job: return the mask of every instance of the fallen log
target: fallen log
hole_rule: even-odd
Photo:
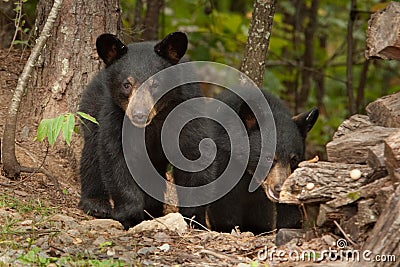
[[[400,182],[400,130],[396,133],[391,135],[387,138],[385,139],[384,146],[384,152],[385,164],[388,171],[394,183],[395,182]]]
[[[377,220],[378,219],[390,197],[394,192],[393,184],[389,176],[386,177],[360,187],[360,188],[346,194],[341,194],[332,200],[320,205],[319,212],[316,221],[316,226],[334,227],[334,221],[338,222],[351,239],[359,243],[363,243],[366,237],[365,233],[369,231]]]
[[[385,204],[389,197],[394,191],[392,183],[390,180],[390,177],[386,177],[377,180],[371,183],[367,184],[345,194],[340,194],[334,199],[326,203],[329,207],[334,208],[339,208],[348,205],[357,201],[360,199],[374,198],[378,195],[381,190],[387,187],[391,187],[391,191],[389,192],[389,196],[381,199]],[[379,209],[380,210],[384,209],[382,203]]]
[[[365,233],[369,231],[377,220],[385,207],[388,200],[394,191],[393,183],[391,181],[390,177],[385,177],[363,186],[356,190],[345,194],[341,194],[332,200],[320,205],[319,212],[316,221],[316,225],[334,228],[334,221],[338,222],[351,239],[360,243],[364,242],[366,237]]]
[[[367,156],[367,160],[366,161],[369,167],[376,169],[381,168],[385,168],[384,150],[385,146],[383,142],[379,144],[368,148]]]
[[[400,3],[392,1],[387,6],[385,9],[375,12],[371,17],[368,23],[368,28],[366,33],[367,37],[366,39],[367,47],[365,54],[367,58],[373,57],[377,57],[385,59],[395,59],[400,60]]]
[[[377,255],[387,257],[391,255],[395,257],[399,257],[400,253],[400,186],[398,186],[395,192],[392,196],[378,220],[363,247],[361,251],[372,251],[371,259],[372,258]],[[374,261],[372,266],[398,266],[398,258],[395,258],[395,261]],[[364,267],[366,262],[358,262],[353,266],[360,267]]]
[[[370,121],[380,126],[395,128],[400,128],[400,92],[394,94],[382,97],[375,101],[367,105],[366,109],[368,117],[369,117]]]
[[[342,136],[354,131],[358,129],[364,128],[368,126],[372,126],[374,124],[368,119],[370,118],[366,115],[356,114],[347,119],[339,126],[337,130],[334,134],[333,139],[336,139]]]
[[[303,162],[299,164],[299,166],[286,180],[282,187],[279,200],[283,203],[299,204],[304,203],[315,203],[326,202],[336,198],[341,195],[350,193],[357,190],[362,186],[384,176],[382,173],[378,172],[366,165],[354,164],[348,164],[328,162],[320,162],[315,163]]]
[[[392,134],[397,132],[400,130],[396,128],[387,128],[379,126],[369,126],[363,128],[357,129],[331,141],[326,146],[328,161],[335,162],[349,163],[362,164],[367,162],[368,156],[368,151],[370,148],[380,144],[384,142],[384,140]]]

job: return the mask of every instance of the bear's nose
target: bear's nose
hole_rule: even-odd
[[[136,112],[138,113],[134,113],[132,117],[135,122],[139,124],[145,124],[147,119],[147,114],[143,112]]]

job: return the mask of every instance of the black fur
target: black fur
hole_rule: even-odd
[[[300,209],[296,206],[275,203],[268,199],[264,190],[260,187],[252,193],[247,192],[257,164],[261,164],[273,159],[260,159],[261,139],[259,124],[250,108],[240,98],[230,91],[224,90],[217,98],[226,103],[236,111],[246,126],[250,144],[250,154],[246,172],[234,189],[222,198],[210,205],[208,212],[211,228],[217,231],[231,231],[237,225],[241,231],[249,231],[260,233],[273,230],[275,228],[295,228],[300,227],[302,218]],[[293,118],[290,112],[281,101],[267,92],[263,92],[272,112],[275,121],[277,142],[273,167],[279,164],[286,166],[292,170],[296,168],[298,163],[304,159],[306,134],[312,127],[318,116],[318,110],[314,109],[308,112]],[[218,141],[218,146],[224,155],[219,155],[218,176],[225,169],[230,155],[230,144],[227,136],[222,127],[217,126],[214,133]],[[242,156],[238,154],[232,157],[235,161],[242,160]],[[263,115],[267,111],[262,111]],[[277,218],[273,215],[277,213]]]

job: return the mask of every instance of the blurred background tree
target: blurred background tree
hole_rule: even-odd
[[[324,145],[330,140],[333,133],[341,122],[355,112],[364,113],[365,105],[379,97],[400,90],[399,62],[374,59],[366,60],[364,56],[365,46],[365,35],[370,14],[386,5],[380,0],[337,1],[329,0],[281,0],[277,2],[267,59],[263,87],[279,96],[286,101],[295,114],[317,105],[321,111],[321,116],[316,125],[310,133],[308,140],[311,155],[318,154],[324,158]],[[224,63],[239,69],[244,52],[254,1],[246,0],[121,0],[123,24],[123,35],[126,41],[135,41],[157,39],[172,31],[181,30],[188,34],[190,42],[188,54],[191,60],[207,60]],[[34,21],[36,0],[23,0],[23,12],[27,22]],[[16,14],[2,12],[0,19],[13,23]],[[20,2],[1,0],[1,11],[7,2]],[[20,38],[30,37],[28,33]],[[349,92],[353,98],[349,102]]]

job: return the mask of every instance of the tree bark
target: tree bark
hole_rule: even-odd
[[[101,66],[95,47],[96,38],[103,33],[119,34],[121,23],[120,17],[121,13],[119,0],[93,1],[86,1],[64,0],[60,13],[50,37],[32,76],[31,89],[28,93],[25,103],[27,109],[31,111],[32,125],[44,118],[52,118],[66,112],[75,112],[78,108],[81,92]],[[56,143],[55,150],[68,158],[73,168],[79,158],[81,142],[81,138],[73,138],[69,148],[63,143]],[[40,32],[52,1],[42,0],[38,4],[35,26]],[[35,127],[30,132],[36,133]]]
[[[253,80],[257,86],[261,87],[262,86],[265,68],[265,61],[271,33],[276,4],[276,0],[255,0],[250,28],[243,59],[241,63],[240,70]]]

